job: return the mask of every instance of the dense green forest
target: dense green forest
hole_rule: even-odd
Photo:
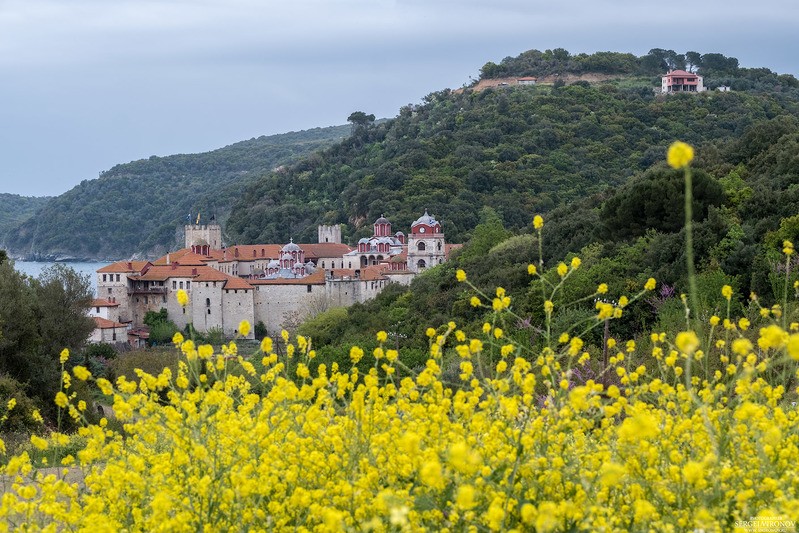
[[[766,308],[794,297],[793,281],[797,279],[798,262],[792,260],[787,294],[783,240],[799,241],[799,121],[789,115],[755,122],[737,138],[699,150],[698,168],[694,169],[694,245],[701,289],[699,316],[706,320],[712,314],[724,315],[719,291],[725,283],[734,287],[733,311],[756,319],[758,306],[750,307],[746,295],[753,291]],[[620,338],[634,338],[652,331],[664,331],[685,326],[685,312],[679,295],[686,291],[683,173],[668,168],[662,160],[622,185],[578,199],[547,213],[541,241],[544,264],[557,279],[552,267],[577,255],[583,261],[555,305],[563,310],[555,331],[595,314],[592,301],[570,306],[565,304],[595,291],[600,283],[608,283],[610,300],[638,292],[651,275],[658,281],[658,290],[628,310],[622,320],[612,322],[611,334]],[[481,222],[472,233],[472,238],[452,260],[417,277],[410,287],[391,286],[372,301],[322,313],[301,326],[300,332],[313,338],[322,362],[344,361],[349,345],[374,346],[374,333],[384,328],[397,345],[422,362],[427,352],[425,330],[454,320],[468,332],[476,333],[485,320],[491,320],[490,300],[496,287],[506,288],[519,319],[502,325],[509,336],[535,341],[542,332],[535,325],[543,322],[541,284],[528,274],[528,264],[538,264],[539,241],[531,224],[517,232],[509,232],[494,209],[486,207],[480,212]],[[465,269],[470,281],[487,295],[488,307],[473,307],[469,300],[475,293],[456,281],[455,271]]]
[[[9,232],[32,217],[35,213],[51,199],[50,197],[24,197],[19,195],[4,193],[0,193],[0,248],[6,242]]]
[[[659,162],[669,143],[678,138],[702,148],[701,157],[709,163],[725,144],[741,136],[752,125],[781,116],[799,116],[799,84],[793,76],[777,75],[767,69],[728,68],[720,71],[726,84],[745,86],[743,90],[664,96],[653,93],[661,79],[651,78],[642,85],[634,76],[592,85],[582,81],[566,86],[509,86],[483,90],[441,91],[425,96],[423,104],[403,107],[395,119],[376,125],[364,120],[355,125],[354,134],[341,143],[316,153],[289,168],[257,180],[238,200],[226,228],[236,243],[304,241],[313,240],[318,223],[346,223],[345,237],[353,242],[371,231],[371,222],[383,213],[402,231],[426,209],[441,219],[449,241],[466,242],[477,224],[481,206],[494,207],[507,229],[517,231],[529,224],[531,212],[543,212],[615,188]],[[503,61],[504,74],[520,75],[540,72],[519,59]],[[737,60],[727,58],[715,62],[737,66]],[[569,55],[561,63],[567,67],[573,62]],[[518,57],[539,56],[534,50]],[[636,65],[645,60],[632,56]]]
[[[717,311],[719,288],[730,283],[738,294],[757,293],[763,306],[783,301],[785,272],[780,253],[783,239],[799,240],[799,93],[795,78],[760,69],[739,69],[734,58],[723,58],[725,83],[745,87],[737,91],[663,96],[622,79],[607,83],[541,87],[516,87],[430,94],[422,105],[403,108],[397,118],[380,126],[361,124],[349,139],[252,185],[229,220],[229,231],[244,241],[283,241],[292,236],[308,239],[316,222],[347,222],[351,240],[371,232],[370,223],[383,212],[402,230],[426,207],[443,219],[447,240],[467,242],[465,248],[453,260],[418,277],[410,288],[392,287],[370,302],[323,313],[301,327],[302,333],[312,336],[323,361],[345,356],[350,344],[374,345],[374,332],[385,328],[400,347],[424,360],[426,352],[425,329],[453,319],[467,329],[478,330],[490,309],[470,306],[471,293],[455,281],[455,269],[464,268],[471,281],[490,295],[498,285],[507,289],[520,320],[504,326],[512,335],[535,338],[540,309],[540,284],[532,283],[526,267],[538,261],[538,240],[530,225],[534,213],[544,213],[547,220],[543,233],[544,264],[551,266],[578,253],[583,262],[563,300],[592,293],[599,283],[608,283],[612,299],[639,290],[650,275],[658,279],[658,292],[614,324],[614,334],[631,338],[652,328],[674,326],[685,319],[679,293],[686,292],[682,174],[665,166],[666,147],[678,138],[696,147],[694,179],[694,241],[702,288],[702,316]],[[590,304],[576,307],[563,319],[569,322],[595,313]],[[743,313],[746,300],[732,302]],[[511,71],[513,76],[537,72]]]
[[[241,189],[256,178],[341,139],[350,133],[350,126],[336,126],[255,138],[205,153],[154,157],[115,166],[94,180],[86,180],[62,195],[51,199],[40,207],[36,216],[17,224],[6,239],[6,245],[13,253],[21,255],[60,256],[83,258],[122,258],[137,254],[147,256],[161,253],[175,246],[183,238],[179,228],[189,214],[201,213],[205,222],[212,215],[224,221]]]

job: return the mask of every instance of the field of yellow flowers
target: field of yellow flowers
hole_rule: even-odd
[[[36,469],[27,453],[9,458],[1,479],[0,530],[189,531],[795,531],[799,513],[799,414],[795,402],[799,362],[799,324],[789,323],[781,305],[761,310],[763,326],[756,332],[748,320],[716,315],[701,324],[687,312],[685,331],[653,332],[647,344],[606,339],[602,347],[589,347],[580,335],[624,314],[625,308],[657,285],[651,279],[640,293],[605,303],[603,284],[586,301],[595,302],[595,318],[568,331],[550,331],[557,295],[581,260],[556,265],[549,279],[541,265],[529,265],[530,276],[548,285],[542,303],[547,319],[541,346],[521,345],[505,337],[501,319],[512,314],[512,302],[501,288],[489,296],[472,288],[464,271],[456,276],[474,295],[471,303],[493,313],[479,336],[471,337],[452,323],[428,331],[430,356],[423,371],[413,372],[403,366],[400,354],[384,345],[387,335],[378,332],[373,367],[366,373],[355,366],[365,353],[353,346],[350,369],[320,366],[311,374],[314,353],[308,338],[283,336],[280,351],[267,337],[254,357],[242,357],[232,341],[219,352],[176,335],[174,343],[185,356],[174,376],[168,369],[156,376],[139,373],[139,381],[95,379],[80,365],[64,376],[64,389],[55,400],[65,413],[80,422],[87,407],[70,393],[73,380],[90,381],[102,391],[123,428],[115,430],[106,419],[79,429],[79,451],[62,459],[58,469]],[[32,445],[45,454],[76,439],[56,432],[48,438],[32,437]],[[455,382],[446,382],[442,368],[456,364],[460,373]],[[733,291],[725,286],[719,300],[729,302]],[[536,216],[533,227],[540,232],[543,220]],[[793,244],[785,242],[785,254],[793,255]],[[590,367],[594,379],[580,379]],[[610,358],[600,365],[602,349]]]

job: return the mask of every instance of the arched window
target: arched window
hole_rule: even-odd
[[[209,307],[210,307],[211,304],[210,299],[211,298],[206,298],[206,306]]]
[[[417,262],[417,266],[419,270],[426,268],[426,262],[422,259],[421,259]]]
[[[417,250],[420,251],[424,251],[426,250],[426,246],[424,242],[419,242],[417,245]]]

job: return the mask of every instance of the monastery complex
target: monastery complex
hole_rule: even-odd
[[[355,249],[342,243],[340,226],[318,226],[318,244],[299,243],[223,246],[221,227],[217,224],[186,224],[185,229],[185,247],[153,261],[120,261],[97,270],[98,299],[91,310],[98,327],[91,339],[96,342],[137,342],[146,312],[166,309],[170,320],[182,329],[190,322],[200,333],[219,328],[227,336],[234,336],[242,319],[254,325],[262,321],[270,335],[297,325],[301,320],[331,307],[347,306],[373,298],[389,283],[409,284],[413,277],[425,269],[443,263],[456,245],[447,245],[440,223],[426,212],[411,225],[408,236],[400,231],[392,232],[391,222],[382,216],[374,222],[373,237],[360,239]],[[189,293],[189,304],[184,308],[177,303],[176,292],[181,289]]]

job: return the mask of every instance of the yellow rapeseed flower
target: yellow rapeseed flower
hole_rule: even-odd
[[[84,367],[79,365],[73,368],[73,373],[77,379],[82,380],[80,381],[85,381],[91,377],[91,373]]]
[[[700,342],[695,332],[691,331],[687,331],[678,333],[675,339],[675,344],[680,351],[687,354],[691,354],[695,352],[700,345]]]
[[[250,322],[246,320],[242,320],[239,324],[238,330],[241,336],[245,337],[248,336],[251,330],[251,326]]]
[[[668,148],[667,161],[672,168],[679,169],[685,167],[693,160],[694,154],[693,148],[689,145],[680,141],[676,141]]]
[[[62,364],[66,363],[69,358],[70,353],[68,349],[64,348],[60,353],[60,363]]]
[[[533,220],[533,225],[536,230],[540,230],[543,226],[544,225],[544,221],[542,217],[540,215],[536,215]]]
[[[723,297],[729,301],[731,299],[733,292],[732,287],[729,285],[724,285],[721,290],[721,293]]]
[[[458,282],[465,282],[467,278],[465,271],[459,268],[456,272],[456,278]]]
[[[188,293],[183,289],[179,289],[176,294],[177,301],[180,306],[185,307],[188,305],[189,300]]]
[[[656,287],[656,280],[653,278],[649,278],[645,284],[644,287],[645,290],[650,291],[654,290]]]

